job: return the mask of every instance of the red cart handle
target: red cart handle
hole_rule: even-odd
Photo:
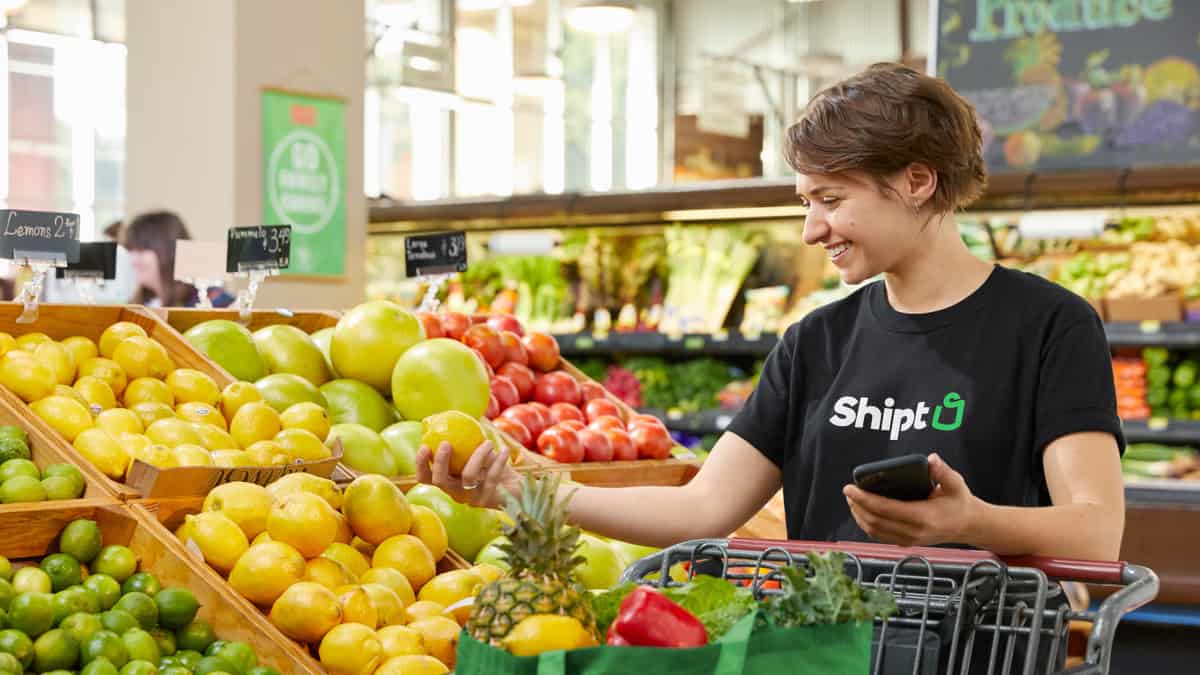
[[[729,539],[728,548],[754,552],[760,552],[773,548],[785,550],[792,554],[817,553],[836,551],[870,559],[898,561],[908,557],[922,557],[935,564],[971,565],[980,561],[999,560],[1010,566],[1037,568],[1053,579],[1110,584],[1122,584],[1125,563],[1120,561],[1094,561],[1026,556],[998,556],[985,551],[928,547],[901,547],[876,543],[750,539]]]

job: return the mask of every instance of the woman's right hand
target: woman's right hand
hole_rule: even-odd
[[[449,443],[441,443],[434,454],[426,445],[420,448],[415,458],[416,478],[419,482],[434,485],[445,491],[457,501],[479,507],[496,508],[502,507],[504,502],[504,490],[516,495],[520,488],[520,475],[509,465],[507,452],[495,450],[491,441],[485,441],[475,451],[465,466],[461,477],[452,476],[449,471],[452,449]]]

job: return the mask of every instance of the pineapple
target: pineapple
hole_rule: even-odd
[[[596,626],[586,588],[574,577],[573,569],[585,559],[575,553],[581,530],[566,524],[566,500],[559,500],[557,494],[562,478],[558,474],[539,478],[524,476],[519,497],[507,495],[507,512],[513,522],[503,531],[509,541],[501,547],[511,568],[507,575],[483,587],[477,595],[466,628],[475,640],[502,648],[502,641],[519,622],[532,614],[556,614],[575,618],[591,635],[596,636]]]

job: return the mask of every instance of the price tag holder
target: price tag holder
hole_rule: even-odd
[[[79,251],[78,260],[73,263],[69,262],[66,267],[57,268],[55,276],[59,279],[77,279],[112,280],[116,278],[116,252],[117,246],[115,242],[86,242],[79,244]]]
[[[1157,320],[1144,320],[1140,322],[1139,327],[1140,331],[1144,334],[1156,334],[1161,332],[1161,322]]]
[[[464,272],[467,268],[467,249],[465,232],[456,231],[418,235],[410,235],[405,238],[406,277],[420,277]]]
[[[1147,428],[1152,431],[1162,431],[1167,429],[1169,425],[1168,418],[1162,417],[1155,417],[1149,419],[1147,422]]]
[[[253,271],[268,270],[275,271],[288,268],[290,264],[291,225],[263,225],[248,227],[233,227],[228,230],[226,257],[226,273],[244,273]]]
[[[175,244],[176,255],[174,272],[176,280],[187,283],[197,288],[198,292],[199,308],[211,310],[212,306],[208,293],[208,289],[221,286],[226,273],[227,241],[211,241],[177,240]]]

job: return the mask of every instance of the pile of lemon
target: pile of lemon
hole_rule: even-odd
[[[80,335],[57,341],[42,333],[29,333],[16,338],[0,332],[0,384],[11,390],[103,473],[116,480],[125,480],[135,458],[159,468],[191,466],[249,467],[285,465],[295,461],[317,461],[332,456],[323,442],[331,426],[325,410],[316,404],[299,404],[280,413],[266,403],[251,383],[233,383],[222,391],[211,377],[197,370],[176,367],[166,349],[135,322],[117,322],[103,332],[98,343]]]
[[[470,612],[470,606],[450,608],[502,574],[501,569],[487,564],[437,574],[438,563],[446,554],[448,543],[446,528],[433,509],[410,504],[398,487],[380,475],[360,476],[342,492],[332,481],[301,472],[284,477],[267,487],[241,482],[223,484],[209,493],[199,514],[188,515],[175,534],[228,580],[232,588],[269,614],[269,620],[290,638],[314,647],[328,672],[397,675],[401,673],[443,673],[454,666],[458,635]]]

